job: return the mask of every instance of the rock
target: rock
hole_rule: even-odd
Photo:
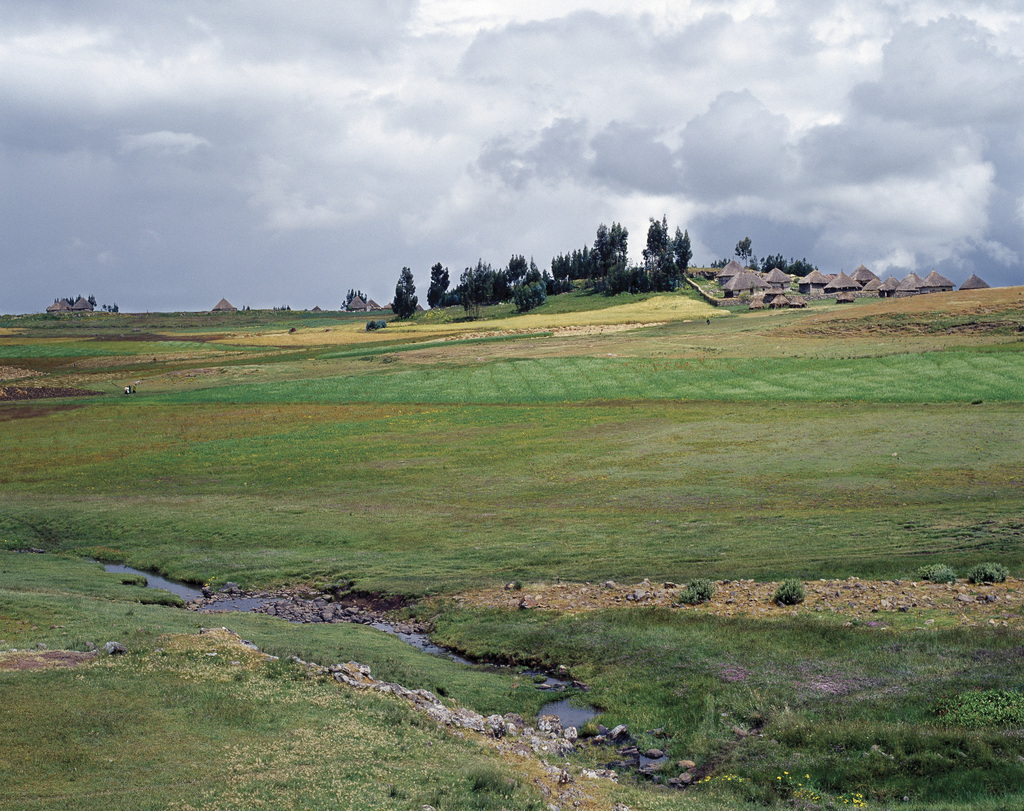
[[[213,589],[208,586],[209,585],[204,585],[201,590],[202,595],[204,598],[208,598],[212,597],[214,593]]]
[[[732,729],[737,738],[745,738],[749,736],[749,732],[735,725]]]
[[[691,760],[681,760],[677,762],[677,767],[683,770],[688,771],[693,769],[696,767],[696,763]]]
[[[119,655],[127,653],[127,648],[120,643],[113,641],[109,641],[102,646],[104,652],[110,655]]]
[[[36,644],[36,649],[41,650],[46,650],[47,648],[46,642],[45,644],[41,642]]]
[[[518,604],[518,608],[523,610],[536,608],[538,604],[537,600],[529,596],[525,596],[520,600]]]
[[[692,783],[694,778],[692,774],[689,771],[681,773],[678,777],[678,779],[682,785],[688,785]]]
[[[615,739],[628,737],[628,726],[625,724],[619,724],[610,731],[609,736],[610,738]]]
[[[976,601],[975,597],[965,594],[958,594],[956,598],[957,601],[963,603],[975,603]]]
[[[543,715],[539,717],[537,725],[538,730],[542,732],[558,734],[562,731],[562,725],[560,719],[554,715]]]
[[[656,748],[652,748],[647,750],[644,754],[645,757],[652,759],[659,759],[665,756],[662,750]]]

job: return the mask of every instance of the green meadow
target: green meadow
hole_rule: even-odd
[[[0,516],[0,650],[44,645],[79,650],[118,637],[131,654],[66,671],[0,672],[0,728],[12,744],[2,755],[0,796],[17,796],[17,807],[56,808],[81,795],[81,807],[542,808],[543,797],[512,765],[432,727],[405,707],[308,681],[282,663],[235,673],[220,661],[185,671],[157,651],[165,634],[195,633],[202,624],[225,624],[275,655],[371,664],[376,676],[435,691],[481,712],[536,713],[541,700],[508,672],[490,672],[435,659],[357,625],[291,626],[271,618],[236,614],[214,622],[103,572],[90,559],[119,562],[181,580],[257,588],[353,581],[355,591],[403,596],[443,641],[485,659],[569,666],[606,724],[665,731],[643,742],[696,762],[705,782],[681,793],[625,780],[601,799],[640,808],[870,805],[935,809],[1012,807],[1023,801],[1019,729],[952,727],[937,714],[937,700],[973,690],[1024,690],[1019,611],[1007,613],[1007,627],[927,626],[923,614],[879,631],[840,615],[755,621],[630,607],[583,614],[493,611],[458,605],[459,592],[511,583],[816,578],[913,579],[921,565],[998,562],[1024,577],[1024,304],[1018,288],[773,313],[720,312],[687,295],[611,298],[566,293],[529,314],[529,335],[502,309],[469,330],[457,312],[426,313],[365,340],[351,314],[266,313],[0,317]],[[362,766],[297,755],[289,735],[322,736],[325,747],[355,746]],[[112,787],[132,762],[147,776],[134,795],[109,805]],[[14,400],[36,386],[94,391],[102,396]],[[284,765],[270,781],[251,763],[261,745]],[[376,767],[403,752],[393,779]],[[53,694],[67,707],[60,719],[42,697]],[[326,730],[338,715],[351,721],[345,732]],[[125,707],[101,716],[117,690]],[[737,743],[734,726],[761,732]],[[426,767],[452,761],[451,775]],[[577,765],[602,765],[583,753]]]

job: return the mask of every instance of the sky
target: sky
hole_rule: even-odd
[[[1018,0],[473,0],[341,0],[332,3],[253,0],[92,1],[0,0],[0,313],[39,312],[59,296],[91,295],[126,312],[211,309],[223,296],[236,306],[337,309],[351,287],[388,303],[403,265],[412,268],[420,300],[425,302],[431,264],[444,263],[453,280],[480,258],[499,268],[520,253],[548,269],[552,257],[592,243],[599,223],[626,225],[632,258],[639,260],[651,216],[690,233],[696,265],[733,255],[737,241],[750,236],[754,254],[805,258],[825,272],[851,271],[863,263],[882,276],[937,270],[958,284],[974,272],[993,285],[1024,284],[1024,10]]]

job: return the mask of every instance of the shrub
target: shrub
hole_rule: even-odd
[[[709,601],[713,596],[715,592],[715,586],[714,582],[708,579],[696,579],[689,584],[680,594],[679,599],[679,604],[694,605]]]
[[[917,573],[918,579],[927,580],[936,583],[950,583],[956,581],[956,574],[953,569],[943,564],[932,564],[920,568]]]
[[[802,582],[794,579],[783,581],[774,594],[773,601],[782,605],[794,605],[801,603],[805,600],[805,591]]]
[[[386,328],[388,323],[384,320],[372,320],[367,322],[366,327],[366,331],[372,331]]]
[[[967,573],[967,578],[970,583],[1000,583],[1005,581],[1009,573],[1007,568],[1000,564],[991,562],[974,565]]]
[[[987,727],[1008,728],[1019,728],[1024,725],[1024,694],[1015,691],[1001,690],[978,690],[963,693],[941,700],[936,707],[936,712],[946,723],[975,728]]]

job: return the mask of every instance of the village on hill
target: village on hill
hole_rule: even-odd
[[[805,307],[808,302],[834,298],[837,304],[853,302],[857,298],[899,298],[929,293],[990,288],[989,284],[973,273],[958,289],[951,280],[934,271],[923,278],[912,272],[902,279],[891,276],[883,279],[862,264],[849,275],[843,272],[826,274],[815,269],[803,277],[786,273],[777,267],[761,273],[733,260],[720,269],[693,269],[686,279],[710,304],[727,307],[746,307],[751,310]],[[76,314],[93,312],[96,308],[95,297],[79,297],[73,302],[66,298],[57,299],[44,310],[49,314]],[[352,313],[384,312],[391,311],[392,303],[382,306],[368,296],[358,294],[349,296],[346,302],[338,311]],[[223,297],[209,312],[216,313],[230,313],[239,310]],[[321,307],[315,306],[310,312],[325,312]],[[102,308],[117,313],[117,306],[108,307]],[[417,306],[416,311],[423,312],[423,306]],[[698,278],[707,284],[698,283]]]
[[[912,272],[901,280],[891,276],[883,280],[863,264],[851,273],[825,274],[816,269],[802,277],[794,277],[777,268],[761,273],[743,266],[733,259],[721,269],[704,271],[703,278],[712,283],[709,288],[693,282],[694,287],[707,299],[718,306],[735,307],[745,306],[753,310],[767,308],[794,308],[805,307],[809,301],[833,298],[837,304],[853,302],[857,298],[898,298],[938,292],[949,292],[955,289],[954,282],[934,271],[923,278]],[[965,290],[989,288],[988,284],[973,273],[958,289]]]

